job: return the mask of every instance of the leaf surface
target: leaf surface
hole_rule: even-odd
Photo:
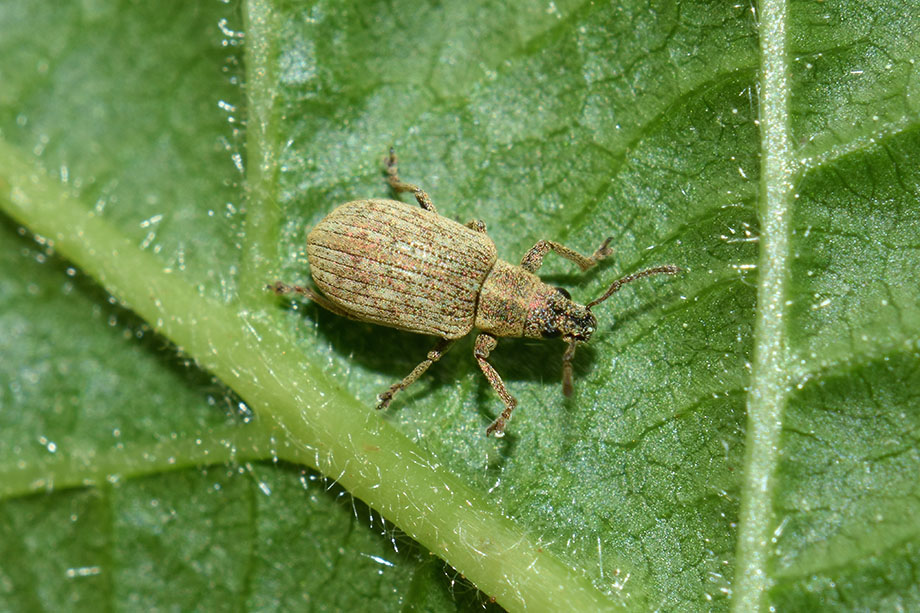
[[[0,346],[0,608],[10,610],[127,608],[464,610],[492,606],[556,609],[548,584],[579,601],[637,610],[723,610],[751,602],[763,610],[908,610],[918,607],[920,374],[920,170],[918,9],[908,3],[794,2],[771,13],[733,4],[417,3],[77,4],[54,8],[8,0],[0,11]],[[279,301],[261,290],[268,281],[308,282],[304,234],[337,204],[356,198],[393,197],[383,181],[381,159],[395,145],[403,178],[424,187],[445,217],[484,220],[502,258],[515,262],[539,239],[553,239],[588,254],[611,235],[614,257],[586,275],[550,253],[540,274],[587,303],[621,275],[663,263],[677,264],[685,274],[630,284],[596,310],[601,328],[575,359],[575,398],[561,397],[561,343],[502,339],[490,359],[520,403],[503,440],[483,436],[501,405],[472,359],[472,339],[463,340],[381,416],[372,411],[375,396],[413,369],[434,340],[339,318],[310,304]],[[776,340],[776,373],[764,372],[759,350]],[[765,334],[770,297],[782,318],[774,340]],[[785,101],[771,116],[760,105],[780,87]],[[769,45],[774,25],[784,28],[784,54]],[[771,159],[784,161],[787,185],[768,171]],[[765,390],[775,414],[759,412],[758,390]],[[785,80],[760,78],[771,60]],[[773,433],[769,450],[749,423]],[[769,264],[778,285],[767,285],[761,272]]]

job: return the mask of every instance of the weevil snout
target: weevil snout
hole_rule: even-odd
[[[566,340],[572,340],[580,342],[588,341],[597,328],[597,322],[596,318],[588,308],[571,302],[564,316],[563,330],[562,337]]]
[[[548,339],[553,338],[572,339],[585,342],[597,328],[597,320],[587,307],[578,304],[572,300],[568,292],[561,288],[550,288],[550,292],[539,297],[537,301],[538,306],[529,309],[525,330],[525,336]]]

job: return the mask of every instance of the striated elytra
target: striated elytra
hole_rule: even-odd
[[[396,192],[413,192],[420,207],[388,199],[357,200],[340,205],[311,230],[307,238],[307,255],[317,290],[275,282],[268,287],[280,295],[296,291],[338,315],[413,332],[437,336],[441,339],[413,371],[378,397],[378,409],[386,408],[396,393],[414,382],[458,339],[478,329],[473,355],[491,385],[506,405],[486,432],[500,437],[517,403],[487,359],[501,337],[560,338],[568,345],[563,355],[563,392],[572,395],[572,362],[577,344],[589,340],[598,325],[591,309],[631,281],[656,274],[676,274],[680,269],[669,264],[643,270],[615,281],[601,297],[583,306],[573,301],[566,290],[545,284],[535,273],[550,250],[576,263],[584,272],[611,253],[608,239],[589,257],[553,241],[541,240],[523,256],[519,267],[497,258],[496,248],[480,220],[463,225],[437,214],[428,195],[417,186],[399,180],[396,157],[392,150],[386,160],[389,183]]]
[[[307,238],[307,254],[314,282],[324,295],[354,318],[409,331],[453,339],[465,336],[474,326],[477,299],[484,282],[496,261],[496,247],[489,237],[430,211],[393,200],[371,199],[350,202],[339,206],[312,229]]]

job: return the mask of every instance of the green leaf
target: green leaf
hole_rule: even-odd
[[[507,609],[816,610],[910,610],[918,607],[920,426],[920,167],[919,9],[911,3],[687,3],[427,3],[76,3],[64,6],[0,1],[0,362],[0,610],[128,608],[474,610],[495,600]],[[464,339],[382,415],[372,410],[375,396],[420,362],[434,340],[339,318],[310,304],[278,300],[262,289],[268,281],[308,282],[304,232],[342,201],[391,195],[383,180],[380,160],[395,145],[403,178],[426,188],[441,214],[462,221],[483,219],[503,258],[515,263],[539,238],[554,239],[587,254],[612,235],[613,258],[583,276],[551,253],[540,273],[586,303],[619,276],[657,264],[677,264],[685,273],[631,284],[596,309],[601,328],[575,358],[576,394],[562,399],[560,344],[503,338],[490,359],[520,403],[502,440],[483,435],[501,405],[472,359],[472,340]]]

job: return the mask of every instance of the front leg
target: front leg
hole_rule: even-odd
[[[481,369],[489,382],[505,404],[505,408],[500,415],[486,430],[487,435],[493,434],[497,437],[502,437],[504,433],[504,427],[517,403],[516,399],[508,392],[500,376],[487,360],[491,352],[497,345],[497,339],[493,336],[482,332],[476,339],[474,349],[474,355]]]
[[[585,256],[554,241],[540,240],[522,257],[521,267],[530,272],[535,272],[542,264],[544,256],[551,250],[556,252],[561,256],[574,262],[580,267],[582,271],[586,271],[592,267],[598,262],[612,254],[612,250],[608,246],[613,237],[608,237],[592,256]]]
[[[439,360],[455,341],[455,339],[441,339],[427,355],[426,359],[420,363],[401,381],[392,385],[387,391],[379,395],[377,408],[378,410],[385,409],[389,404],[394,396],[401,390],[406,388],[414,382],[435,362]]]

